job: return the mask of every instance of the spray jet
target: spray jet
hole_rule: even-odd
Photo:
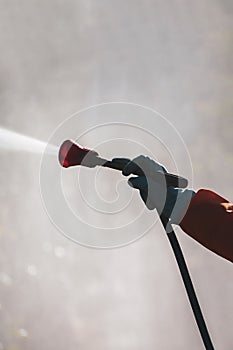
[[[113,162],[106,159],[100,157],[96,151],[84,148],[70,140],[65,140],[60,147],[59,154],[58,158],[61,165],[66,168],[80,165],[92,168],[98,166],[108,167],[109,168],[122,171],[125,166],[129,161],[129,159],[122,159],[118,162]],[[167,186],[171,186],[176,187],[183,188],[187,187],[188,183],[187,179],[180,176],[169,173],[165,173],[161,171],[157,171],[152,175],[152,179],[158,182],[163,182],[165,177]],[[143,170],[138,166],[137,170],[134,173],[134,175],[145,176]]]

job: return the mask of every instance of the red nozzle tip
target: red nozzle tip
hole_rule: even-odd
[[[66,168],[70,166],[69,161],[69,157],[68,155],[72,148],[73,144],[70,140],[65,140],[60,147],[59,154],[58,156],[59,162],[62,166]]]
[[[71,166],[80,165],[90,166],[91,167],[97,165],[90,161],[93,160],[98,154],[97,152],[84,148],[80,147],[79,145],[69,140],[65,140],[60,147],[59,154],[58,156],[59,162],[63,167],[67,168]],[[84,159],[88,154],[88,164]]]

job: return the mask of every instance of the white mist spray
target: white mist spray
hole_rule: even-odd
[[[51,145],[47,145],[47,143],[33,138],[31,137],[20,134],[3,128],[0,128],[0,150],[2,149],[12,151],[21,151],[39,154],[42,154],[45,150],[46,147],[46,152],[51,155],[55,155],[55,157],[58,153],[58,146]]]

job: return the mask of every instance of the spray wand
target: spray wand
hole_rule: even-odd
[[[212,342],[202,313],[187,266],[180,246],[174,231],[168,219],[161,214],[160,218],[170,243],[178,265],[194,315],[198,327],[206,350],[214,350]],[[77,144],[69,140],[65,140],[61,146],[59,152],[59,161],[61,165],[66,168],[73,166],[81,165],[92,168],[96,166],[102,166],[117,170],[123,170],[124,166],[127,164],[128,160],[122,161],[118,163],[110,161],[100,157],[96,151],[83,148]],[[164,181],[164,176],[166,181],[166,185],[175,187],[184,188],[188,186],[188,180],[180,176],[169,173],[163,173],[162,171],[158,171],[153,174],[153,180],[160,182]],[[134,173],[134,175],[143,176],[145,175],[139,167]]]
[[[83,148],[77,144],[69,140],[65,140],[62,144],[59,151],[59,161],[62,166],[66,168],[73,166],[81,165],[92,168],[96,166],[100,166],[107,167],[113,169],[122,171],[125,166],[129,160],[125,159],[125,162],[122,158],[120,163],[110,161],[106,159],[100,157],[96,151]],[[165,173],[161,171],[158,171],[153,174],[153,180],[160,182],[164,181],[164,176],[166,181],[167,186],[171,186],[176,187],[183,188],[187,187],[188,183],[187,179],[180,176],[169,173]],[[143,169],[138,168],[133,175],[143,176],[145,175],[142,170]]]

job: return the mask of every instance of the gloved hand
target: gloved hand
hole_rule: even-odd
[[[172,186],[167,187],[165,177],[164,181],[159,183],[153,180],[153,173],[157,171],[167,172],[167,170],[160,164],[147,157],[141,155],[132,160],[128,160],[128,162],[124,167],[122,171],[123,175],[127,176],[135,172],[138,168],[142,169],[145,176],[132,177],[127,181],[130,186],[139,190],[141,197],[143,201],[149,210],[157,209],[160,216],[162,214],[166,217],[171,219],[170,222],[175,224],[179,224],[187,210],[192,197],[195,193],[194,191],[186,189],[182,189],[171,187]],[[126,159],[124,158],[115,158],[111,161],[119,163],[121,160],[125,165]]]

